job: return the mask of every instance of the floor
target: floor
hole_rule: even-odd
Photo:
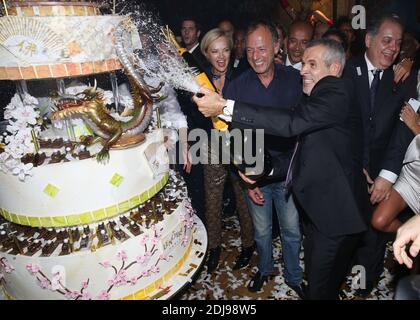
[[[263,287],[261,291],[256,293],[252,293],[247,290],[247,284],[257,270],[257,255],[255,252],[249,267],[233,272],[232,267],[236,258],[239,253],[240,244],[239,235],[239,223],[236,217],[229,217],[224,219],[223,245],[221,259],[218,269],[211,275],[207,274],[205,267],[201,269],[201,273],[199,273],[195,282],[182,294],[175,298],[183,300],[296,300],[300,298],[285,284],[281,269],[281,247],[279,238],[274,239],[274,250],[273,254],[276,267],[279,271],[277,276]],[[393,299],[395,288],[393,281],[393,275],[395,272],[395,263],[392,256],[392,248],[390,245],[387,250],[387,255],[385,264],[386,268],[377,289],[375,289],[367,300],[389,300]],[[352,282],[358,280],[349,277],[346,284],[342,289],[341,299],[348,300],[355,300]],[[300,257],[303,259],[303,252]]]

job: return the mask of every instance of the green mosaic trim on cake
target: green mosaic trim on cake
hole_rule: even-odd
[[[67,227],[82,224],[87,224],[100,221],[106,218],[111,218],[130,210],[145,202],[158,193],[167,183],[169,179],[169,173],[167,173],[153,186],[139,195],[106,208],[97,209],[91,212],[87,212],[79,214],[69,215],[59,215],[51,217],[34,217],[12,213],[5,209],[0,208],[0,215],[4,217],[7,220],[19,224],[34,227]]]

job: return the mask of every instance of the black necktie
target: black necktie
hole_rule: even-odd
[[[370,91],[370,100],[371,104],[370,106],[371,116],[373,115],[373,111],[375,107],[375,101],[377,93],[379,87],[381,70],[375,69],[376,70],[372,70],[372,72],[374,76],[373,80],[371,84]]]

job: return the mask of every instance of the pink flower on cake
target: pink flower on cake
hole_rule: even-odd
[[[60,273],[56,273],[51,280],[51,290],[54,291],[58,290],[62,288],[62,285],[61,285],[64,280]]]
[[[109,261],[105,261],[100,263],[99,263],[102,267],[107,268],[108,268],[112,267]]]
[[[5,265],[4,270],[6,273],[11,273],[15,270],[14,269],[13,267],[9,265]]]
[[[150,271],[148,270],[144,270],[141,272],[141,276],[144,277],[149,277],[150,275]]]
[[[140,245],[145,245],[149,240],[149,235],[145,234],[144,235],[140,237]]]
[[[136,285],[138,280],[137,277],[132,277],[129,282],[130,282],[132,286]]]
[[[100,294],[96,297],[100,300],[110,300],[111,296],[110,295],[106,290],[102,290]]]
[[[184,236],[183,237],[181,241],[181,245],[183,246],[187,246],[186,245],[188,241],[188,236],[186,235]]]
[[[143,266],[148,264],[150,260],[151,256],[151,253],[150,252],[146,252],[143,256],[139,256],[136,258],[136,262]]]
[[[3,267],[4,271],[4,272],[8,273],[12,273],[14,270],[13,266],[11,266],[8,262],[6,258],[1,258],[0,261],[0,266]]]
[[[187,228],[191,229],[192,228],[194,224],[194,220],[193,218],[189,218],[186,224]]]
[[[109,285],[114,285],[118,287],[124,285],[126,285],[129,281],[125,270],[121,270],[111,278],[108,282]]]
[[[87,289],[89,284],[89,280],[85,280],[87,281],[83,281],[82,284],[82,289]]]
[[[76,291],[70,291],[65,293],[65,298],[68,300],[75,300],[80,297],[80,293]]]
[[[160,267],[158,266],[154,266],[149,270],[153,273],[159,273],[160,271]]]
[[[43,289],[51,289],[50,281],[46,278],[37,279],[39,280],[39,286]]]
[[[27,175],[31,175],[30,171],[32,170],[33,166],[32,162],[27,164],[21,163],[16,167],[14,168],[12,172],[14,176],[15,175],[18,176],[19,180],[24,181],[26,176]]]
[[[155,236],[152,240],[152,245],[156,245],[160,242],[160,238],[156,237]]]
[[[35,275],[40,271],[40,267],[34,264],[28,264],[26,267],[26,268],[29,272],[30,274],[34,276]]]
[[[82,295],[81,300],[92,300],[92,295],[88,292],[84,292]]]
[[[117,254],[117,255],[120,260],[125,261],[129,258],[128,257],[126,251],[122,250]]]
[[[160,259],[165,261],[169,261],[169,256],[164,254],[161,254],[159,258]]]

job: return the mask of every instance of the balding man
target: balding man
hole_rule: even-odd
[[[310,23],[303,21],[296,21],[290,26],[289,30],[287,42],[287,51],[286,66],[291,66],[300,71],[302,67],[302,57],[308,43],[312,40],[314,31],[312,26]]]
[[[226,35],[232,38],[235,30],[234,26],[230,20],[226,19],[222,20],[218,23],[218,28],[223,31]]]

